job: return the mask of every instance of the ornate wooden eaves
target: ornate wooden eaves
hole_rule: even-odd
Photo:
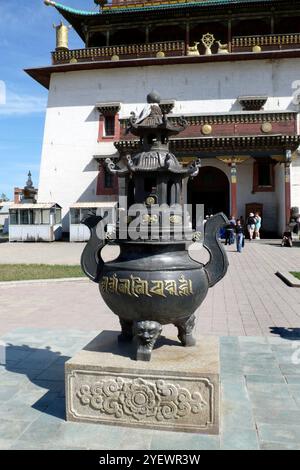
[[[238,99],[239,102],[242,107],[243,110],[252,111],[256,111],[261,110],[264,105],[266,102],[268,97],[266,96],[239,96]]]
[[[120,109],[121,105],[121,103],[119,102],[107,102],[105,103],[97,103],[96,106],[100,113],[104,115],[114,115],[118,113]]]
[[[262,124],[266,122],[273,123],[278,123],[285,124],[290,124],[291,128],[295,133],[296,131],[297,112],[260,112],[254,113],[248,113],[224,114],[200,115],[184,116],[185,120],[187,121],[189,126],[202,126],[207,124],[212,125],[244,124]],[[127,129],[128,121],[127,119],[121,119],[120,122],[121,130],[124,131]],[[169,120],[176,126],[181,117],[177,116],[170,116]]]
[[[184,117],[187,121],[189,125],[219,124],[239,124],[262,123],[267,121],[274,122],[282,122],[295,121],[297,116],[297,112],[251,112],[247,113],[223,114],[199,115],[198,117],[197,115],[189,116],[185,115]],[[174,123],[177,123],[179,116],[170,116],[170,120]]]
[[[170,147],[173,152],[185,154],[193,152],[197,154],[198,152],[206,153],[222,151],[223,152],[239,152],[260,151],[268,153],[276,151],[283,152],[287,149],[294,151],[300,144],[300,135],[255,135],[253,136],[237,136],[215,137],[182,138],[170,139]],[[114,144],[118,151],[122,154],[135,152],[139,150],[139,141],[135,140],[122,140]]]

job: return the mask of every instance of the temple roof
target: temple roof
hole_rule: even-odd
[[[260,6],[279,3],[282,3],[282,0],[178,0],[175,4],[174,0],[152,0],[146,1],[130,0],[118,3],[118,1],[104,5],[97,11],[82,10],[73,8],[52,0],[43,0],[46,5],[55,7],[58,11],[74,28],[80,36],[84,39],[83,28],[83,24],[85,20],[89,20],[95,18],[102,22],[105,19],[112,18],[117,15],[138,13],[153,12],[162,12],[166,10],[184,10],[204,8],[228,7],[232,8],[240,6],[260,5]]]

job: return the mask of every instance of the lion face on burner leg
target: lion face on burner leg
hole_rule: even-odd
[[[137,352],[137,359],[139,360],[150,361],[151,353],[156,341],[160,335],[162,330],[162,326],[158,322],[154,321],[136,321],[133,326],[133,331],[135,336],[137,340],[138,347]]]

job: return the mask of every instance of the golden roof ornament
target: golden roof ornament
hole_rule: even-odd
[[[214,35],[210,33],[207,33],[203,35],[201,41],[202,43],[205,47],[205,55],[211,55],[212,53],[211,48],[215,41]]]
[[[62,21],[57,25],[53,24],[53,27],[56,31],[56,50],[67,50],[69,49],[68,40],[69,30],[73,27],[69,25],[64,25]]]
[[[190,56],[199,56],[200,54],[198,48],[199,42],[194,42],[194,46],[187,46],[187,55]]]

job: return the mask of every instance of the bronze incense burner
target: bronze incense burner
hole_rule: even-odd
[[[91,237],[83,252],[81,261],[83,270],[90,279],[99,284],[100,292],[107,305],[119,317],[122,331],[119,337],[119,341],[129,341],[136,338],[138,360],[150,360],[153,347],[165,324],[174,324],[178,330],[178,338],[183,346],[191,346],[196,344],[192,334],[195,322],[194,312],[201,304],[206,296],[208,289],[216,284],[226,273],[228,264],[227,257],[218,237],[220,227],[229,222],[224,214],[220,213],[210,218],[204,226],[204,247],[209,251],[210,259],[206,266],[190,258],[186,247],[188,234],[190,240],[197,238],[192,230],[189,216],[185,208],[183,190],[184,179],[192,178],[198,174],[200,162],[196,160],[187,167],[183,167],[169,149],[169,138],[178,134],[186,127],[186,123],[182,118],[175,127],[159,107],[160,97],[153,91],[147,98],[149,102],[138,118],[132,113],[127,131],[140,138],[139,151],[134,155],[121,159],[117,164],[109,159],[105,160],[108,170],[120,178],[125,178],[125,194],[128,199],[128,208],[137,205],[139,212],[128,217],[126,211],[119,209],[120,216],[125,220],[125,227],[139,227],[134,238],[124,237],[120,221],[116,226],[116,232],[114,237],[106,232],[100,237],[99,224],[103,223],[102,217],[95,215],[88,216],[82,222],[90,228]],[[120,245],[120,254],[115,260],[104,263],[101,257],[101,251],[106,243]]]

